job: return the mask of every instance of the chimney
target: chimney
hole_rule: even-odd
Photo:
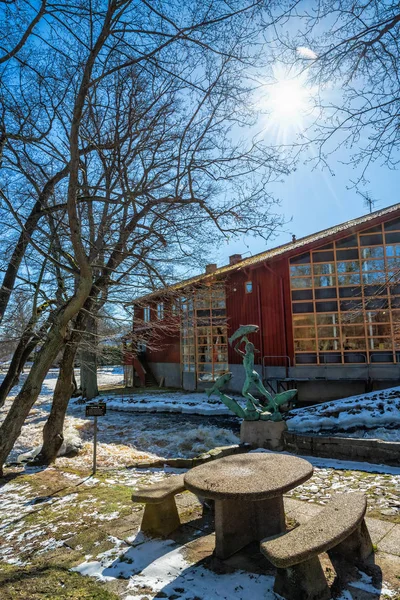
[[[241,261],[242,259],[242,255],[240,254],[234,254],[229,257],[229,265],[234,265]]]
[[[217,269],[217,265],[216,263],[212,263],[207,265],[206,266],[205,273],[208,274],[210,274],[216,271]]]
[[[296,242],[296,235],[294,234],[292,234],[292,243]]]

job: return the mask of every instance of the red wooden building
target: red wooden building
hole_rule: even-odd
[[[231,389],[239,392],[244,381],[240,358],[229,345],[228,338],[241,324],[258,324],[260,332],[251,338],[258,350],[258,368],[267,386],[276,391],[293,387],[299,389],[299,401],[314,401],[331,399],[398,384],[400,372],[400,203],[390,207],[244,259],[239,255],[231,255],[229,264],[220,268],[209,264],[205,273],[136,300],[134,304],[133,344],[126,353],[125,367],[126,383],[131,386],[135,371],[144,383],[145,374],[167,386],[192,390],[205,388],[218,376],[228,370],[232,372]]]

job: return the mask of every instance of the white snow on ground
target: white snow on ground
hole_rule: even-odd
[[[221,402],[217,399],[207,397],[205,393],[194,392],[192,393],[162,391],[164,392],[140,392],[131,396],[104,396],[103,398],[107,403],[109,409],[124,412],[163,412],[187,414],[208,415],[232,415],[231,411]]]
[[[98,462],[100,467],[112,467],[128,465],[135,461],[152,457],[191,457],[207,451],[215,447],[238,443],[238,438],[233,429],[238,430],[238,420],[234,417],[220,417],[194,416],[183,414],[172,415],[166,414],[139,414],[135,412],[123,413],[111,410],[109,404],[106,416],[98,419]],[[42,429],[50,409],[52,397],[58,374],[58,369],[51,369],[44,382],[40,396],[27,418],[19,439],[7,460],[14,461],[22,454],[41,447]],[[69,466],[80,469],[90,468],[92,459],[93,419],[85,418],[85,406],[71,401],[68,410],[65,425],[65,429],[71,440],[79,433],[84,446],[76,458],[63,457],[57,460],[60,466]],[[108,385],[117,385],[122,379],[122,367],[103,367],[98,370],[99,386]],[[5,417],[12,401],[20,386],[16,386],[12,391],[4,407],[0,409],[0,424]],[[179,402],[179,394],[173,394],[173,401]],[[165,399],[170,398],[170,394],[160,394]],[[195,394],[189,395],[193,401]],[[21,377],[21,384],[26,376]]]
[[[299,433],[327,431],[337,433],[353,430],[350,436],[355,436],[383,439],[390,441],[400,441],[399,429],[400,423],[400,386],[384,390],[346,398],[290,411],[287,416],[287,423],[289,431],[294,431]],[[362,435],[363,431],[367,435]]]
[[[125,600],[141,600],[145,598],[151,600],[156,597],[172,597],[178,597],[184,600],[193,600],[193,598],[203,598],[209,600],[230,600],[234,598],[238,600],[277,600],[282,597],[273,592],[274,576],[238,570],[228,573],[215,573],[200,563],[192,564],[186,559],[185,548],[171,540],[151,539],[139,532],[135,538],[128,539],[128,550],[124,542],[113,537],[115,544],[113,548],[97,556],[97,560],[90,560],[90,557],[72,570],[84,575],[94,577],[100,581],[110,581],[114,579],[129,579]],[[359,579],[350,583],[349,586],[363,590],[372,594],[383,594],[390,598],[396,594],[383,582],[379,590],[373,585],[371,577],[359,571]],[[340,598],[342,600],[352,600],[352,595],[346,589]]]
[[[117,578],[129,579],[126,600],[139,600],[145,597],[152,599],[161,591],[168,597],[178,593],[181,600],[191,600],[195,597],[204,598],[208,600],[230,600],[234,597],[238,600],[275,600],[279,597],[272,592],[275,577],[245,572],[239,570],[229,574],[214,573],[200,564],[190,564],[184,556],[185,549],[171,540],[148,539],[140,532],[135,539],[128,540],[131,545],[121,556],[121,544],[119,540],[113,549],[98,556],[100,560],[86,561],[73,570],[85,575],[90,575],[102,581],[107,581]]]

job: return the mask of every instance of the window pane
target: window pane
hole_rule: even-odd
[[[343,345],[344,350],[365,350],[366,348],[366,342],[365,338],[352,338],[354,339],[349,338],[349,339],[344,340]]]
[[[346,248],[357,247],[358,245],[357,237],[356,235],[352,235],[337,241],[336,242],[336,248]]]
[[[340,287],[339,290],[339,297],[342,298],[357,297],[361,298],[362,294],[362,290],[361,286],[350,286],[346,287]]]
[[[309,327],[297,327],[295,328],[294,329],[294,338],[298,339],[301,338],[311,338],[315,337],[315,328]]]
[[[324,324],[338,324],[338,315],[334,313],[332,314],[317,314],[316,318],[317,322],[317,324],[321,325]]]
[[[314,325],[314,316],[312,315],[293,315],[293,321],[294,325]],[[400,314],[399,316],[399,321],[400,319]]]
[[[306,276],[311,274],[311,265],[309,264],[307,265],[297,265],[295,266],[291,265],[290,268],[290,272],[291,276]]]
[[[378,246],[376,247],[370,247],[362,248],[361,251],[361,255],[363,259],[368,258],[380,258],[384,256],[383,247],[384,246]]]
[[[329,287],[336,286],[336,277],[327,275],[326,276],[314,277],[314,283],[315,287]]]
[[[323,300],[335,298],[337,297],[337,292],[336,287],[328,287],[324,288],[314,289],[315,299]]]
[[[310,253],[304,253],[304,254],[294,257],[293,256],[290,260],[290,264],[294,265],[294,264],[298,265],[299,264],[306,264],[311,262],[310,257]]]
[[[336,253],[336,258],[341,261],[350,260],[355,259],[353,260],[358,260],[359,256],[358,252],[358,248],[353,248],[355,249],[341,250],[337,250]]]
[[[383,243],[383,238],[382,234],[369,234],[367,235],[361,235],[360,238],[360,246],[378,245]]]
[[[313,293],[312,289],[300,289],[296,290],[292,290],[292,300],[312,300],[313,298]]]
[[[322,327],[318,327],[318,337],[321,338],[334,338],[339,336],[339,326],[337,325],[335,326],[329,326],[331,327],[326,326]]]
[[[338,285],[344,285],[342,286],[351,285],[359,285],[361,282],[360,274],[358,273],[353,273],[355,274],[338,275]]]
[[[398,218],[384,223],[384,227],[385,231],[387,231],[400,230],[400,219]]]
[[[365,284],[378,283],[384,284],[386,280],[386,276],[384,272],[375,272],[371,273],[367,272],[363,272],[363,283]]]
[[[340,273],[355,273],[353,272],[359,273],[360,266],[359,261],[343,261],[341,262],[337,262],[337,272]]]
[[[317,302],[316,305],[316,311],[319,312],[336,312],[338,309],[338,305],[337,301],[328,301],[326,302]]]
[[[344,314],[341,315],[341,323],[343,324],[364,323],[364,315],[361,309],[355,312],[348,312]]]
[[[389,311],[367,311],[366,314],[366,322],[368,323],[372,322],[373,323],[382,323],[389,322],[390,318],[390,314]],[[395,315],[395,313],[392,314]]]
[[[363,272],[376,271],[384,271],[385,269],[385,265],[384,260],[363,260],[362,263],[362,270]]]
[[[371,351],[372,350],[383,350],[392,349],[392,339],[390,338],[370,338],[368,341],[368,345]]]
[[[313,307],[313,303],[311,302],[300,302],[299,303],[295,303],[292,307],[293,313],[312,313],[314,309]]]
[[[296,354],[295,357],[296,364],[316,364],[317,362],[317,358],[316,354],[312,354],[310,353],[308,354]]]
[[[311,288],[312,286],[312,279],[310,278],[292,278],[291,281],[291,287],[294,288]]]
[[[335,273],[335,264],[333,263],[318,263],[313,265],[313,271],[314,275],[333,274]]]
[[[379,336],[391,336],[391,327],[389,323],[385,323],[387,324],[367,324],[367,332],[368,336],[372,337]]]
[[[387,245],[386,248],[386,255],[387,257],[391,257],[400,256],[400,245]]]
[[[356,324],[354,325],[343,325],[342,328],[342,335],[346,337],[346,338],[351,337],[360,337],[365,335],[364,325],[360,324]]]
[[[400,232],[395,232],[397,233],[386,233],[385,238],[386,243],[391,244],[400,242]]]
[[[315,340],[298,340],[294,342],[295,346],[295,351],[315,351],[316,349],[316,344]]]
[[[331,251],[313,252],[312,256],[313,262],[314,263],[319,262],[323,262],[334,261],[334,252],[333,250]]]
[[[319,351],[340,350],[340,342],[337,338],[336,340],[318,340],[318,347]]]
[[[245,283],[245,289],[246,293],[252,293],[253,289],[253,286],[252,281],[249,281]]]

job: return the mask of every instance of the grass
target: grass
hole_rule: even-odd
[[[0,599],[6,600],[118,600],[118,596],[106,589],[91,578],[82,576],[77,573],[69,571],[67,567],[52,565],[39,564],[21,568],[0,563]]]

